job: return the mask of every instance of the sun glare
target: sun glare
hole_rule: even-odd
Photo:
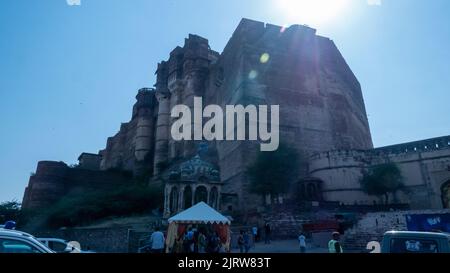
[[[326,23],[336,20],[339,15],[342,15],[349,6],[350,0],[275,0],[275,3],[288,24],[305,24],[313,27],[317,27]]]

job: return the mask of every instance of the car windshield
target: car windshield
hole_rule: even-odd
[[[0,253],[40,253],[41,251],[37,249],[37,248],[26,242],[24,242],[19,240],[11,239],[0,239]]]
[[[394,253],[438,253],[439,251],[438,243],[436,240],[416,238],[392,238],[391,241],[391,252]]]
[[[63,241],[49,241],[48,244],[49,248],[57,252],[62,252],[66,251],[67,247],[67,243],[66,243]]]

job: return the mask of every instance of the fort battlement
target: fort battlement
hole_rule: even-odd
[[[448,149],[450,148],[450,136],[445,136],[423,140],[399,144],[377,148],[371,151],[372,153],[393,154],[411,153],[420,152],[427,152],[435,150]]]
[[[341,158],[345,157],[372,156],[391,156],[408,154],[419,153],[424,153],[441,150],[450,149],[450,136],[444,136],[440,137],[422,140],[387,146],[377,148],[368,150],[336,150],[318,153],[316,153],[310,156],[311,161],[327,158],[337,157]]]

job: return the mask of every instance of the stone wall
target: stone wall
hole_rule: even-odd
[[[392,230],[403,231],[407,231],[406,215],[425,214],[441,214],[450,213],[450,209],[446,209],[442,210],[421,210],[399,211],[389,212],[369,213],[361,217],[361,218],[353,228],[345,232],[344,246],[347,248],[364,250],[368,242],[373,241],[381,242],[384,233]]]
[[[82,153],[79,157],[78,159],[79,163],[77,167],[83,169],[94,170],[98,170],[100,169],[100,165],[102,158],[102,156],[98,154]]]
[[[356,150],[334,151],[317,154],[311,157],[309,173],[311,177],[317,178],[323,181],[323,196],[326,201],[337,201],[347,204],[352,204],[356,201],[360,204],[371,204],[379,202],[378,198],[368,196],[362,192],[359,183],[364,171],[373,166],[391,162],[396,163],[400,169],[409,193],[398,193],[398,202],[410,204],[411,208],[416,209],[434,208],[438,209],[443,207],[441,187],[450,180],[450,136],[436,139],[379,148],[372,150],[360,151]]]
[[[74,228],[72,229],[64,229],[56,231],[42,232],[34,234],[36,237],[49,238],[60,238],[69,241],[76,241],[80,243],[82,250],[89,250],[102,253],[129,253],[130,230],[126,228],[92,228],[88,229],[80,228]]]
[[[78,192],[82,195],[86,190],[99,189],[113,189],[116,185],[129,183],[132,178],[129,174],[118,171],[99,171],[67,166],[66,163],[49,161],[39,161],[35,174],[30,177],[28,185],[26,188],[22,203],[22,208],[27,209],[33,209],[46,207],[60,200],[69,192]]]
[[[102,160],[100,166],[100,170],[117,169],[121,169],[131,171],[134,173],[144,173],[143,166],[146,166],[147,171],[152,171],[152,165],[153,159],[155,126],[156,114],[158,110],[158,103],[156,99],[154,90],[147,88],[141,88],[136,96],[136,102],[133,108],[131,121],[121,124],[119,132],[112,137],[109,137],[105,149],[99,152],[102,156]]]

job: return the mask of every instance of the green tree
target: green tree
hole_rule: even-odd
[[[12,220],[17,222],[20,216],[20,214],[21,204],[15,200],[11,201],[9,201],[1,203],[0,204],[0,224],[2,224],[9,220]]]
[[[288,192],[290,183],[293,177],[295,177],[298,172],[300,158],[297,151],[285,145],[280,145],[278,150],[271,152],[260,152],[257,157],[254,163],[248,167],[247,172],[250,179],[250,191],[264,197],[270,194],[272,196]]]
[[[385,204],[389,204],[389,194],[392,194],[395,198],[398,191],[404,189],[403,176],[402,178],[401,172],[397,165],[393,163],[388,163],[372,167],[369,171],[364,174],[360,181],[362,189],[366,194],[385,198]]]

